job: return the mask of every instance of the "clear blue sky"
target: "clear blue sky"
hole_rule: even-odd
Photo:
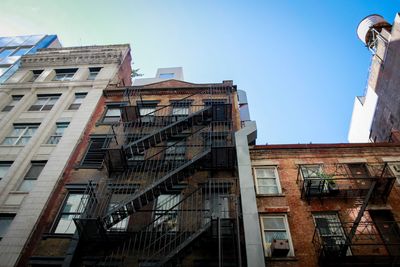
[[[123,43],[130,43],[135,67],[147,76],[154,76],[157,67],[183,66],[186,80],[192,82],[219,82],[232,79],[239,88],[247,91],[252,119],[258,122],[258,144],[273,143],[298,143],[347,142],[347,136],[355,95],[362,95],[365,88],[371,54],[356,37],[356,28],[361,19],[370,14],[377,13],[384,16],[391,24],[400,6],[400,0],[312,0],[272,1],[158,0],[128,0],[124,1],[78,0],[59,1],[49,0],[1,0],[0,36],[46,33],[56,33],[64,46]]]

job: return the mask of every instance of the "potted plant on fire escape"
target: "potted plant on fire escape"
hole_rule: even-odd
[[[333,179],[333,174],[330,174],[322,172],[321,174],[320,172],[320,178],[324,180],[328,188],[328,192],[333,195],[335,195],[339,193],[339,188],[337,184]]]

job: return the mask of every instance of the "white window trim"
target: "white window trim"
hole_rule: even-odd
[[[396,166],[398,165],[400,167],[400,161],[396,161],[398,162],[387,162],[387,163],[389,167],[389,168],[393,174],[396,179],[396,184],[399,185],[400,185],[400,168],[395,167]]]
[[[278,171],[278,166],[274,165],[258,165],[252,167],[253,171],[253,176],[255,181],[256,193],[258,195],[280,195],[282,194],[282,190],[280,182],[280,179]],[[256,173],[256,169],[262,169],[265,168],[274,168],[275,178],[278,191],[278,193],[276,194],[272,194],[260,193],[259,191],[257,174]]]
[[[271,244],[266,242],[264,232],[265,228],[264,227],[263,218],[283,218],[284,220],[284,225],[286,230],[289,243],[289,247],[290,249],[288,255],[285,257],[293,257],[295,256],[294,251],[290,230],[286,214],[269,214],[267,215],[260,215],[260,219],[262,239],[265,257],[267,257],[271,258],[271,252],[268,244]]]

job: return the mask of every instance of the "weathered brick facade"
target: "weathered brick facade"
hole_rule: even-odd
[[[292,257],[266,257],[266,266],[317,266],[323,263],[313,243],[317,234],[313,214],[328,211],[336,213],[342,222],[349,222],[349,228],[344,227],[345,234],[348,236],[351,223],[354,222],[365,198],[365,194],[361,194],[356,198],[351,197],[345,198],[344,191],[350,189],[344,186],[344,180],[336,180],[339,193],[336,195],[329,193],[327,189],[320,194],[316,193],[307,200],[302,195],[303,188],[299,170],[300,166],[315,165],[322,166],[324,173],[335,174],[335,166],[345,166],[349,164],[362,163],[369,167],[378,165],[384,166],[385,162],[394,162],[400,160],[400,146],[396,144],[377,143],[375,144],[344,144],[276,145],[254,146],[250,151],[253,168],[261,168],[267,166],[276,166],[280,184],[281,192],[276,194],[257,195],[257,205],[260,216],[277,214],[286,215],[294,251]],[[375,261],[382,256],[389,255],[388,248],[389,246],[377,238],[378,235],[371,235],[370,243],[375,245],[357,245],[351,246],[351,252],[354,257],[359,256],[358,260],[364,258],[364,266],[372,265],[375,257]],[[394,220],[400,220],[400,208],[398,204],[400,200],[399,185],[395,182],[386,201],[373,201],[372,197],[360,222],[371,221],[370,211],[389,210],[393,216]],[[342,258],[331,261],[330,264],[340,266],[340,262],[345,262]],[[353,240],[359,240],[359,230]],[[353,241],[354,245],[361,241]],[[350,187],[353,193],[355,188]],[[347,255],[347,259],[352,257]],[[389,177],[393,177],[392,173]]]

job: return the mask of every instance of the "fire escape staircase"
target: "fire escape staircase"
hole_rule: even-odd
[[[211,195],[206,185],[196,188],[183,199],[163,212],[128,240],[122,243],[107,256],[97,263],[102,266],[112,263],[118,262],[118,266],[137,266],[144,267],[167,266],[179,255],[183,254],[188,247],[203,234],[209,230],[218,218],[212,215],[215,211],[209,208],[204,208],[204,201],[212,196]],[[230,196],[231,200],[236,197]]]

